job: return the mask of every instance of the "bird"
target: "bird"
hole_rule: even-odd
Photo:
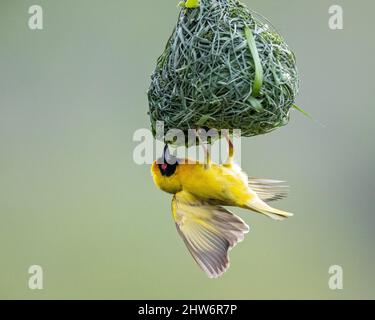
[[[224,207],[238,207],[262,214],[275,220],[284,220],[292,216],[292,213],[273,208],[267,203],[276,200],[282,199],[287,196],[288,188],[283,181],[255,178],[251,178],[233,161],[234,155],[234,148],[231,140],[228,136],[229,152],[228,161],[224,164],[217,164],[212,162],[208,150],[206,149],[206,159],[204,163],[188,159],[179,159],[170,153],[168,144],[165,145],[162,158],[154,161],[151,167],[151,172],[155,185],[163,191],[173,195],[172,204],[172,216],[178,232],[191,255],[200,268],[206,273],[209,278],[220,278],[230,267],[229,251],[242,241],[251,228],[239,217]]]

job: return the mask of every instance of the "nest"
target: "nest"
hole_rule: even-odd
[[[178,129],[186,132],[190,129],[240,129],[243,136],[249,137],[264,134],[285,125],[289,122],[291,108],[298,92],[298,75],[295,56],[278,32],[261,16],[251,11],[237,0],[201,0],[200,7],[195,9],[182,9],[176,26],[163,53],[158,60],[156,68],[152,76],[152,82],[148,93],[151,123],[155,135],[157,121],[163,121],[165,130]]]

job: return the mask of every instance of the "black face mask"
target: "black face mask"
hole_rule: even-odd
[[[168,177],[172,176],[176,171],[178,164],[177,158],[170,154],[169,151],[168,145],[166,145],[164,149],[163,159],[162,164],[159,164],[159,169],[162,175]]]
[[[171,177],[176,171],[178,165],[177,163],[173,165],[165,164],[159,164],[159,168],[162,175],[166,177]]]

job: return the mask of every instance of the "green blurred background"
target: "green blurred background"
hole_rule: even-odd
[[[290,125],[266,136],[242,140],[242,165],[250,175],[286,179],[292,187],[290,197],[277,205],[297,214],[282,224],[239,210],[235,210],[253,227],[245,241],[231,253],[232,266],[227,274],[219,280],[209,280],[194,263],[177,234],[170,213],[170,196],[157,190],[152,183],[148,166],[136,166],[133,161],[133,134],[136,129],[149,127],[146,92],[156,59],[163,49],[177,18],[177,1],[83,0],[79,1],[1,0],[0,5],[0,298],[35,299],[97,299],[262,299],[314,299],[375,298],[375,280],[373,274],[375,263],[374,236],[375,214],[372,204],[375,188],[374,107],[374,2],[345,0],[245,0],[250,7],[268,17],[284,36],[297,55],[301,77],[301,92],[297,103],[312,114],[317,123],[294,111]],[[328,8],[333,4],[343,5],[345,17],[344,31],[333,31],[328,28]],[[44,8],[44,31],[31,31],[28,27],[28,8],[35,3]],[[344,268],[344,291],[331,291],[328,287],[328,267],[337,264]],[[28,267],[35,264],[44,268],[44,290],[28,290]]]

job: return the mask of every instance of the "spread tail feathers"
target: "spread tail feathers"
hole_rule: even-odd
[[[289,188],[284,181],[279,181],[275,180],[265,179],[249,178],[249,186],[252,190],[256,192],[260,199],[266,202],[269,202],[283,199],[287,197],[288,195]]]

